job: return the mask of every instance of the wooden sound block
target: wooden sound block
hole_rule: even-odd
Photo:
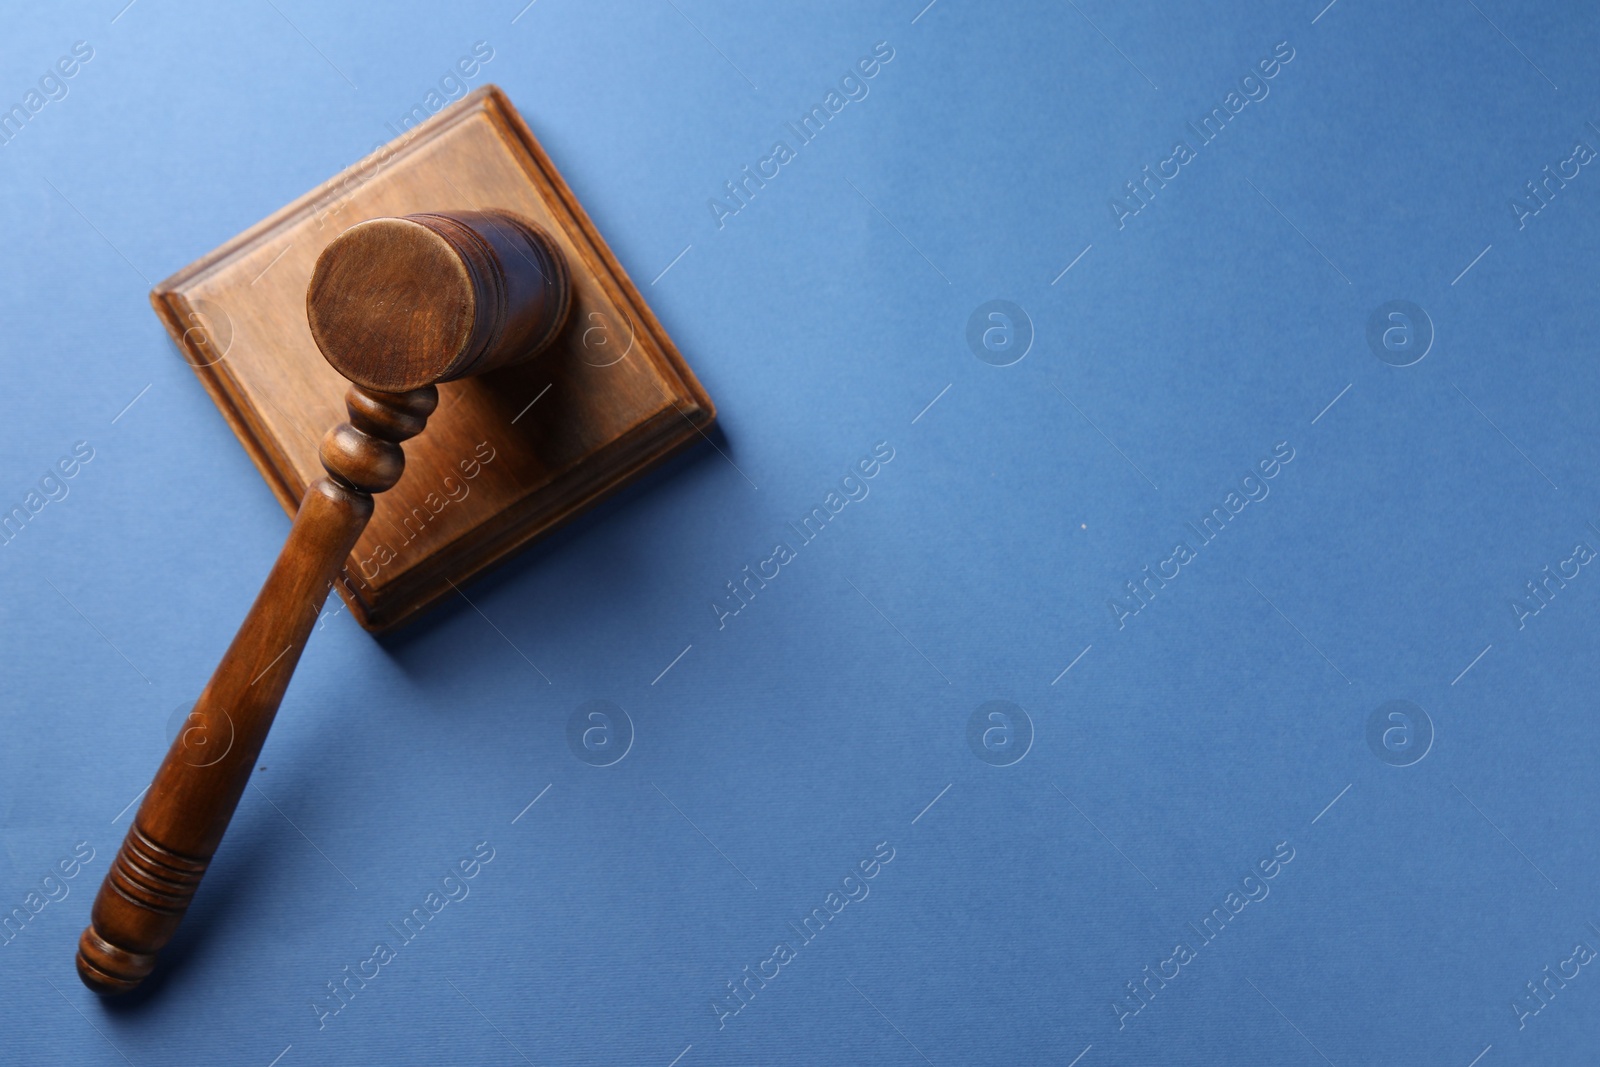
[[[565,327],[547,352],[530,363],[440,385],[440,403],[424,434],[406,443],[405,473],[395,488],[376,497],[376,510],[336,585],[362,626],[380,632],[407,621],[474,575],[552,530],[699,437],[715,418],[713,404],[515,109],[497,87],[484,86],[155,287],[151,303],[286,510],[294,513],[309,483],[323,475],[317,447],[324,433],[344,419],[346,380],[323,359],[307,324],[307,286],[319,254],[340,232],[367,218],[453,210],[502,210],[523,216],[551,235],[570,265],[573,304]]]

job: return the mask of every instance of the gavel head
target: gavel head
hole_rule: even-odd
[[[547,347],[564,325],[572,295],[567,263],[551,238],[534,224],[505,211],[433,213],[373,219],[346,230],[325,248],[316,264],[307,294],[307,314],[312,335],[329,364],[358,386],[386,393],[401,393],[532,359]]]

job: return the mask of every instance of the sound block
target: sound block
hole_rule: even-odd
[[[376,510],[337,585],[353,614],[367,630],[383,631],[404,623],[483,570],[564,523],[704,434],[716,416],[713,404],[518,113],[497,87],[485,85],[160,284],[150,294],[153,307],[285,509],[294,513],[308,484],[323,475],[317,447],[325,432],[345,419],[345,381],[322,357],[307,326],[306,291],[317,256],[338,233],[367,218],[449,210],[510,210],[542,226],[567,257],[573,288],[571,316],[549,351],[529,364],[439,386],[440,404],[423,434],[405,444],[406,472],[395,488],[376,497]]]

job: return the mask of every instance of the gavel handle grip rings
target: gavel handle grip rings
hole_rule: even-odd
[[[309,485],[285,545],[233,641],[166,756],[98,893],[76,956],[83,983],[99,993],[131,990],[151,973],[159,952],[172,938],[227,830],[323,603],[374,511],[374,495],[397,485],[406,464],[400,443],[422,432],[438,403],[437,384],[533,359],[548,347],[566,323],[572,288],[565,260],[549,235],[522,217],[498,211],[434,213],[368,220],[341,233],[319,256],[306,296],[310,332],[327,361],[353,383],[344,396],[349,420],[329,431],[320,446],[325,476]]]
[[[373,495],[394,486],[404,469],[401,441],[420,433],[438,401],[433,385],[394,395],[351,387],[346,396],[349,420],[327,433],[320,450],[327,476],[313,483],[303,498],[284,547],[249,612],[158,771],[93,905],[91,923],[80,938],[76,961],[80,978],[97,993],[123,992],[139,984],[153,969],[159,952],[173,937],[220,843],[252,773],[290,679],[332,584],[374,511]]]

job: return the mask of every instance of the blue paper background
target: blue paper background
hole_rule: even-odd
[[[1600,580],[1587,566],[1521,627],[1512,601],[1581,543],[1600,549],[1593,326],[1600,175],[1586,165],[1520,226],[1511,198],[1600,135],[1600,27],[1590,4],[1500,1],[1172,4],[1149,0],[742,5],[710,0],[370,5],[101,0],[12,11],[0,42],[0,102],[9,108],[78,40],[95,56],[0,152],[1,502],[10,508],[79,440],[95,456],[0,554],[0,912],[18,906],[81,841],[96,857],[0,951],[4,1061],[20,1063],[1018,1063],[1541,1064],[1586,1056],[1600,1012],[1600,974],[1527,989],[1599,939],[1595,693]],[[719,453],[704,445],[486,579],[460,602],[381,642],[338,613],[314,635],[244,802],[181,934],[148,992],[107,1004],[79,987],[71,956],[95,889],[166,746],[168,717],[201,689],[276,554],[288,521],[146,304],[148,287],[368,152],[476,41],[495,51],[480,73],[515,101],[720,407]],[[882,40],[895,54],[854,101],[720,229],[707,203]],[[869,488],[720,631],[712,604],[880,441],[895,451]],[[495,851],[470,888],[320,1029],[315,1002],[481,841]],[[1282,41],[1295,57],[1120,230],[1110,203]],[[1295,459],[1136,616],[1107,607],[1282,441]],[[868,888],[722,1027],[712,1006],[882,841],[895,851]],[[1282,841],[1295,858],[1135,1016],[1112,1006]],[[1022,306],[1036,335],[1026,359],[997,368],[967,347],[968,316],[996,297]],[[625,708],[637,735],[620,763],[589,767],[568,747],[568,718],[591,699]],[[1368,317],[1391,299],[1423,307],[1437,336],[1420,363],[1391,367],[1367,345]],[[1391,699],[1425,708],[1436,737],[1420,763],[1391,767],[1367,743],[1368,716]],[[1035,737],[1020,763],[989,766],[967,744],[968,719],[992,699],[1024,708]]]

